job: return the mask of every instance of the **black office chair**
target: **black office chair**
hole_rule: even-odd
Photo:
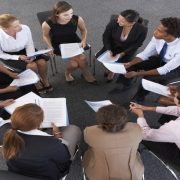
[[[97,55],[99,51],[98,51],[94,54],[93,61],[93,75],[95,75],[96,71],[96,61],[97,57],[95,56]],[[138,22],[146,27],[148,27],[148,25],[149,21],[146,19],[140,18]],[[116,14],[112,14],[110,18],[110,22],[111,21],[116,19],[120,16]]]
[[[41,26],[42,24],[42,23],[48,19],[48,17],[52,16],[52,11],[45,11],[41,12],[38,12],[37,15],[38,20],[40,24]],[[57,67],[55,57],[51,58],[50,56],[50,59],[51,67],[53,75],[58,72],[57,69]],[[88,43],[84,49],[85,51],[89,50],[89,64],[91,68],[91,45],[89,44]]]

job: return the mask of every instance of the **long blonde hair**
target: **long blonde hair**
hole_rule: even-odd
[[[15,110],[11,117],[11,121],[12,129],[9,129],[5,134],[3,140],[3,152],[5,159],[9,160],[10,159],[16,158],[24,147],[25,143],[22,137],[19,135],[18,130],[24,131],[28,131],[39,128],[41,123],[43,120],[43,111],[38,105],[30,103],[19,107]]]
[[[0,27],[3,28],[9,28],[12,22],[16,21],[17,19],[18,21],[17,17],[10,14],[1,14],[0,17]]]

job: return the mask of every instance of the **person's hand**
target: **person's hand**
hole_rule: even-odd
[[[169,85],[168,87],[171,94],[173,97],[175,95],[177,86],[175,85]]]
[[[12,78],[13,79],[19,79],[18,74],[18,73],[13,72],[9,71],[8,76]]]
[[[136,103],[131,102],[130,106],[130,110],[139,117],[144,117],[144,115],[143,111],[140,107],[142,106]]]
[[[80,44],[80,47],[84,48],[85,46],[86,48],[86,41],[84,41],[82,40]]]
[[[7,106],[15,102],[14,101],[13,99],[6,99],[8,100],[1,101],[0,104],[0,108],[6,107]]]
[[[52,50],[48,52],[49,56],[54,57],[55,56],[54,51],[54,49],[51,47],[47,48]]]
[[[25,61],[30,59],[25,55],[20,55],[19,58],[19,60]]]
[[[127,78],[132,78],[137,76],[138,74],[138,72],[132,71],[128,72],[125,74],[126,79]]]
[[[126,70],[127,69],[130,67],[131,67],[131,66],[130,62],[126,63],[123,63],[123,64]]]
[[[14,92],[19,88],[16,86],[9,86],[5,88],[4,88],[6,92]]]
[[[51,123],[52,127],[52,132],[54,136],[54,137],[58,138],[62,138],[62,133],[58,127],[53,123]]]

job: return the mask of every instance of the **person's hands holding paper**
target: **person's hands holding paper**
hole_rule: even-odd
[[[8,92],[14,92],[19,88],[16,86],[9,86],[5,88],[4,87],[4,91],[7,93]]]
[[[80,47],[85,48],[86,46],[86,41],[84,40],[82,40],[80,44]]]
[[[58,138],[62,138],[62,133],[58,127],[52,122],[51,124],[52,126],[52,132],[54,136],[54,137]]]
[[[8,74],[8,76],[12,78],[13,79],[19,79],[18,74],[18,73],[13,72],[9,71]]]
[[[126,79],[127,78],[132,78],[138,76],[138,72],[132,71],[128,72],[125,74]]]
[[[168,88],[170,92],[170,95],[174,96],[175,95],[177,86],[175,85],[168,85]]]
[[[3,108],[15,102],[14,101],[13,99],[6,99],[8,100],[1,101],[0,104],[0,108]]]

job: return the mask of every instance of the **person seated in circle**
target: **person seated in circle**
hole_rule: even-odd
[[[0,100],[12,99],[16,99],[32,91],[37,94],[39,93],[37,91],[35,85],[28,85],[20,87],[14,86],[10,86],[11,82],[15,79],[18,79],[18,74],[14,72],[11,71],[5,67],[1,64],[0,65]]]
[[[30,29],[27,25],[21,24],[17,17],[14,16],[10,14],[1,14],[0,17],[0,57],[1,61],[6,64],[11,66],[11,67],[19,69],[21,71],[26,70],[24,69],[29,68],[31,69],[40,75],[41,80],[43,88],[40,88],[39,91],[52,91],[53,89],[48,80],[47,71],[48,65],[47,67],[47,62],[42,55],[36,56],[34,60],[34,58],[30,58],[27,56],[30,52],[31,53],[35,52],[32,36]]]
[[[45,180],[58,180],[67,174],[69,170],[76,145],[80,142],[81,133],[80,129],[76,126],[72,125],[65,127],[61,130],[53,124],[53,136],[47,133],[40,130],[40,126],[43,121],[44,115],[43,111],[38,105],[30,103],[16,108],[11,117],[11,121],[5,121],[0,117],[0,144],[3,148],[2,149],[4,157],[7,162],[8,170],[17,173],[28,176]]]
[[[56,54],[57,55],[61,55],[60,48],[59,50],[59,45],[65,43],[80,43],[80,46],[84,48],[86,47],[87,32],[85,24],[83,18],[79,16],[75,15],[73,15],[73,10],[72,6],[68,3],[64,1],[58,1],[54,6],[52,16],[42,24],[43,38],[48,47],[54,49],[49,53],[52,55]],[[85,55],[83,53],[72,58],[68,61],[67,68],[65,74],[65,81],[70,82],[74,81],[74,76],[73,78],[72,73],[75,69],[80,68],[82,72],[84,77],[87,82],[95,84],[96,82],[95,78],[92,75],[89,69],[87,60]],[[81,34],[82,39],[80,39],[76,33],[77,29],[79,29]]]
[[[88,150],[85,153],[83,159],[83,165],[85,169],[85,172],[89,180],[98,180],[121,179],[132,179],[141,180],[144,172],[144,168],[140,157],[137,151],[139,144],[142,139],[142,135],[141,128],[135,123],[128,122],[127,112],[124,108],[117,105],[109,105],[101,108],[97,111],[96,115],[97,125],[85,128],[84,133],[84,137],[85,141],[89,146]]]
[[[103,34],[103,43],[104,47],[97,53],[96,57],[98,57],[103,53],[108,50],[110,54],[110,56],[114,57],[120,54],[119,60],[116,62],[122,63],[129,62],[137,50],[143,43],[146,37],[147,33],[147,27],[146,27],[142,24],[143,20],[139,15],[137,11],[130,9],[121,12],[117,19],[112,19],[106,27],[106,28]],[[105,72],[105,76],[107,76],[107,82],[111,82],[113,79],[114,75],[115,74],[107,70]]]

